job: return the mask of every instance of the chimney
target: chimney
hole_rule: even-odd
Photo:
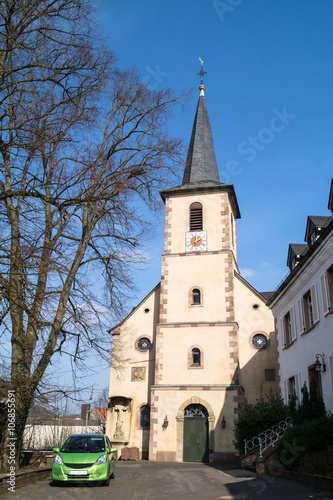
[[[82,404],[81,407],[81,420],[84,422],[86,422],[86,415],[90,410],[90,404]],[[89,418],[89,413],[88,415],[88,420]]]

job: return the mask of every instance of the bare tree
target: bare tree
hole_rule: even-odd
[[[99,407],[103,409],[107,409],[108,407],[109,399],[108,394],[109,396],[109,388],[107,385],[101,392],[99,395],[98,402]]]
[[[48,366],[57,356],[67,354],[79,366],[93,349],[110,361],[111,341],[106,331],[111,314],[115,315],[123,306],[124,289],[131,285],[130,264],[139,258],[141,241],[145,238],[146,227],[142,213],[142,206],[156,207],[156,188],[160,188],[182,157],[181,142],[167,135],[166,123],[175,106],[184,97],[176,97],[171,90],[150,91],[142,82],[136,69],[120,70],[116,67],[114,55],[104,47],[91,13],[93,4],[88,0],[3,0],[0,9],[0,117],[0,324],[2,340],[10,343],[11,388],[15,391],[16,411],[16,447],[19,451],[30,405]],[[8,435],[4,431],[1,446],[2,461],[6,462],[6,446]],[[105,283],[109,295],[103,293]]]

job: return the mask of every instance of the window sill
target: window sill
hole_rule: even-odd
[[[301,333],[301,335],[307,334],[308,333],[314,329],[317,323],[316,323],[308,329]]]
[[[286,345],[283,346],[283,349],[287,349],[291,347],[296,341],[298,339],[294,339],[290,344]]]
[[[307,333],[314,329],[317,323],[315,323],[305,332]]]

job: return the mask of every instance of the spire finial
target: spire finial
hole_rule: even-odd
[[[204,61],[199,57],[199,60],[201,64],[201,69],[199,73],[196,74],[199,75],[201,79],[201,85],[199,87],[200,92],[200,96],[204,96],[204,93],[205,87],[203,83],[203,78],[205,74],[207,74],[208,73],[204,71],[203,68]]]

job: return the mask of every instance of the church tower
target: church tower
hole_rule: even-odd
[[[182,185],[160,192],[165,204],[165,240],[160,283],[123,322],[112,330],[116,344],[132,354],[119,380],[111,368],[107,433],[114,445],[138,448],[138,456],[160,461],[196,461],[203,462],[224,461],[234,458],[233,423],[244,397],[250,401],[269,393],[270,389],[276,390],[275,367],[274,325],[271,313],[265,305],[265,298],[240,276],[237,261],[236,220],[241,217],[233,185],[220,182],[204,92],[205,88],[201,81],[199,98],[191,136]],[[141,343],[145,343],[150,347],[141,349]]]

